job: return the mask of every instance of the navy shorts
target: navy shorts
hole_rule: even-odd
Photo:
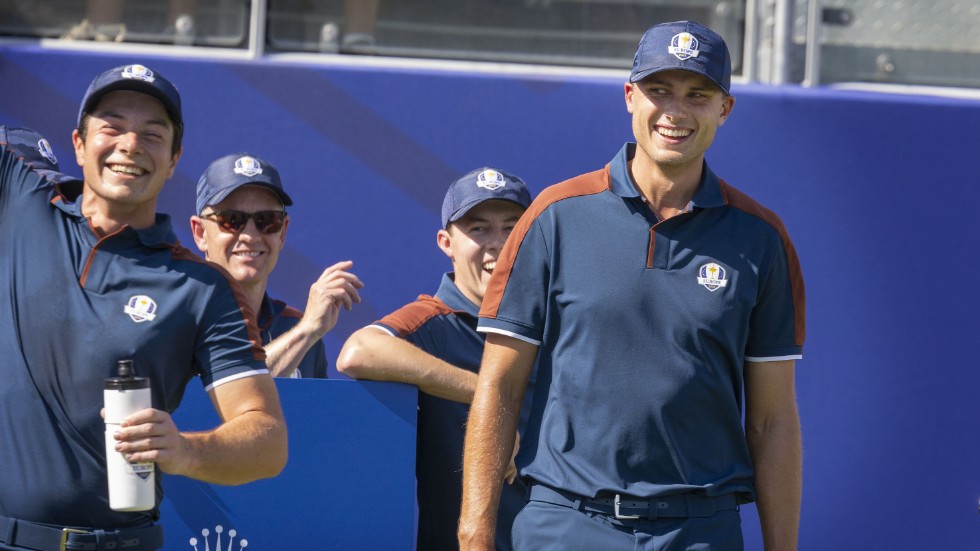
[[[736,510],[717,511],[713,516],[698,518],[662,518],[654,520],[618,520],[608,515],[583,511],[544,502],[530,501],[516,517],[512,531],[514,551],[593,551],[599,549],[608,551],[743,551],[740,513]]]

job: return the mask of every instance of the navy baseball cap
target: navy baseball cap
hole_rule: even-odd
[[[458,179],[451,184],[445,196],[442,208],[442,218],[443,228],[447,228],[449,223],[459,220],[470,210],[480,203],[490,200],[503,200],[515,203],[526,209],[531,203],[531,195],[523,181],[518,177],[496,169],[485,167],[471,171]]]
[[[90,84],[81,103],[78,116],[78,125],[80,126],[84,114],[91,111],[102,96],[112,91],[125,90],[140,92],[150,95],[159,100],[165,108],[172,121],[176,126],[183,127],[180,95],[177,89],[169,80],[145,66],[137,64],[131,64],[110,69],[97,76]]]
[[[50,143],[39,133],[29,128],[18,127],[0,126],[0,145],[15,153],[20,158],[31,168],[52,182],[59,184],[74,181],[80,181],[80,179],[60,172],[59,164]]]
[[[722,37],[710,29],[694,21],[680,21],[655,25],[647,30],[641,39],[635,55],[629,82],[637,82],[650,75],[665,70],[678,69],[690,71],[708,78],[717,84],[725,93],[729,95],[731,75],[731,57],[726,44]]]
[[[268,188],[278,196],[284,206],[291,206],[293,202],[283,189],[279,173],[272,165],[257,157],[246,153],[236,153],[221,157],[210,164],[198,182],[196,203],[197,215],[201,214],[206,206],[213,205],[221,202],[236,190],[245,185],[256,185]]]

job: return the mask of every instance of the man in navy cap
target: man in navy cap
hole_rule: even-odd
[[[528,377],[536,363],[537,384],[517,463],[530,485],[529,503],[516,518],[512,534],[517,550],[742,550],[738,504],[756,500],[767,550],[790,550],[796,547],[801,495],[801,434],[794,389],[794,361],[801,358],[805,331],[803,282],[796,252],[779,217],[713,174],[704,155],[736,102],[730,94],[730,56],[722,37],[696,22],[683,21],[656,25],[643,35],[624,92],[634,137],[605,168],[545,189],[517,225],[499,258],[480,311],[479,330],[488,335],[467,431],[464,458],[464,497],[459,532],[463,549],[492,549],[496,503]]]
[[[419,389],[418,434],[416,469],[419,512],[417,550],[450,550],[457,547],[456,529],[460,511],[463,432],[483,350],[484,336],[476,331],[477,313],[506,239],[532,200],[524,181],[503,171],[485,167],[469,172],[451,184],[443,200],[441,229],[436,233],[438,247],[450,258],[454,270],[444,275],[435,297],[426,295],[351,335],[338,357],[338,370],[355,378],[393,381],[416,385]],[[513,519],[524,504],[525,487],[512,470],[502,490],[501,513],[497,519],[497,549],[511,550],[510,529]],[[516,437],[511,433],[511,445]]]
[[[359,290],[364,286],[357,276],[347,271],[354,265],[351,261],[342,261],[326,269],[311,287],[305,313],[267,296],[268,280],[277,263],[280,252],[285,243],[290,219],[284,208],[293,202],[283,189],[279,172],[272,164],[247,153],[236,153],[224,156],[212,162],[201,177],[197,187],[196,216],[191,217],[190,223],[195,242],[207,259],[225,268],[239,286],[246,302],[256,314],[270,374],[279,377],[326,378],[327,364],[322,337],[335,326],[341,308],[349,309],[360,300]]]
[[[109,508],[106,468],[106,443],[132,462],[151,462],[162,473],[182,475],[213,483],[237,484],[278,474],[287,461],[286,430],[274,384],[266,368],[254,318],[232,282],[221,271],[178,244],[168,216],[156,213],[157,196],[180,160],[183,125],[179,92],[164,76],[142,65],[125,65],[97,75],[84,95],[73,140],[76,159],[83,172],[81,189],[66,193],[66,187],[4,143],[0,149],[0,283],[3,303],[0,314],[0,478],[0,549],[106,549],[151,550],[164,546],[158,519],[161,476],[157,476],[157,504],[148,511],[116,511]],[[136,375],[150,379],[152,406],[126,418],[118,431],[107,435],[101,414],[104,383],[120,360],[133,360]],[[170,415],[180,402],[187,382],[199,376],[223,420],[215,429],[190,433],[178,431]]]

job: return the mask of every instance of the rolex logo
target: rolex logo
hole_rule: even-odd
[[[215,534],[213,547],[210,543],[208,539],[211,533],[209,529],[205,528],[201,530],[202,538],[201,545],[204,547],[199,547],[199,540],[195,537],[190,538],[189,543],[191,547],[194,551],[243,551],[248,545],[248,541],[243,538],[238,541],[238,547],[234,541],[237,534],[235,529],[229,530],[227,536],[227,548],[222,548],[222,540],[223,526],[217,525],[214,530]]]

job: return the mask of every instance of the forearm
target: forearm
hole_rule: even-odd
[[[340,372],[356,379],[397,382],[415,385],[421,391],[434,396],[462,403],[472,402],[478,374],[450,364],[428,353],[409,342],[390,335],[376,327],[366,327],[354,333],[345,344],[338,358],[337,367]]]
[[[537,350],[537,346],[492,334],[488,338],[478,383],[467,426],[463,460],[463,496],[459,530],[461,549],[493,549],[495,524],[499,499],[506,468],[510,460],[522,402]]]
[[[797,548],[802,491],[802,453],[801,430],[798,416],[794,415],[755,429],[749,429],[747,435],[749,447],[755,471],[755,484],[757,495],[757,507],[760,519],[765,549],[769,551],[791,551]]]
[[[272,377],[288,377],[296,370],[311,347],[322,338],[322,334],[304,324],[300,323],[288,331],[264,346],[266,357],[266,363]]]
[[[210,431],[181,433],[185,441],[185,470],[176,474],[215,484],[236,485],[278,475],[286,464],[287,454],[287,439],[285,425],[281,417],[262,411],[251,411],[239,415]]]

